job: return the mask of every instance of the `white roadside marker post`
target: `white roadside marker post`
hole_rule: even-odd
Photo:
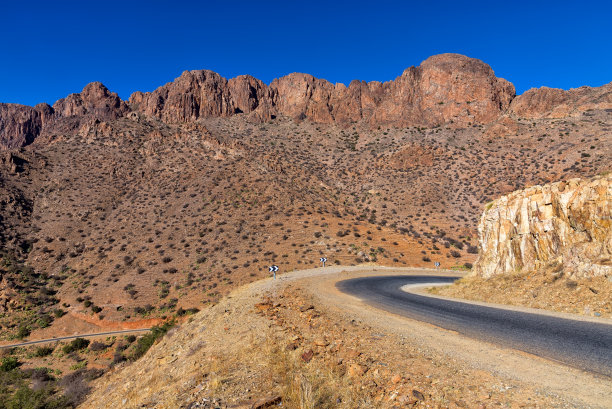
[[[323,257],[321,257],[320,260],[323,264],[323,267],[325,267],[325,264],[327,260],[327,258]]]
[[[269,272],[272,272],[273,274],[274,280],[276,280],[276,273],[278,270],[278,266],[274,265],[273,265],[269,267]]]

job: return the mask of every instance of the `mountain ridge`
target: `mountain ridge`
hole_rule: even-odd
[[[286,116],[298,120],[307,119],[317,123],[347,126],[360,121],[373,128],[379,126],[446,126],[459,127],[500,122],[509,117],[534,118],[559,118],[592,109],[612,109],[612,83],[597,87],[582,87],[565,91],[544,87],[530,90],[517,96],[513,85],[505,79],[496,77],[491,67],[480,60],[457,54],[439,54],[428,58],[417,67],[408,67],[398,78],[385,82],[352,80],[348,86],[341,83],[335,84],[308,74],[292,73],[274,80],[269,85],[249,75],[242,75],[228,79],[210,70],[185,71],[174,80],[150,92],[135,91],[126,102],[99,82],[88,83],[81,92],[70,94],[51,105],[42,103],[32,107],[24,105],[0,103],[0,150],[13,149],[28,145],[41,135],[67,131],[74,132],[81,124],[81,118],[109,120],[133,113],[155,118],[167,123],[187,123],[210,117],[227,117],[244,113],[250,121],[267,122],[278,116]]]

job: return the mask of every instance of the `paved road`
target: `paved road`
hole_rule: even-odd
[[[560,318],[544,315],[509,310],[441,299],[405,292],[399,288],[408,284],[435,283],[450,283],[459,277],[425,276],[385,276],[357,278],[338,282],[336,286],[339,290],[358,297],[370,305],[396,314],[432,324],[477,339],[523,351],[577,368],[601,375],[612,376],[612,324],[598,323]]]
[[[37,344],[57,342],[57,341],[74,339],[79,338],[84,338],[115,335],[147,331],[151,328],[144,328],[142,329],[123,330],[107,332],[90,334],[81,334],[61,337],[39,340],[25,342],[16,344],[4,345],[0,345],[0,349],[7,348],[27,346]]]

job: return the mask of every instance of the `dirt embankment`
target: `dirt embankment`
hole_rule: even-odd
[[[534,357],[470,340],[448,331],[382,312],[336,290],[333,284],[339,280],[365,274],[409,273],[421,270],[362,267],[337,267],[301,271],[282,276],[279,280],[264,280],[236,290],[217,305],[201,312],[166,337],[138,362],[120,368],[98,381],[95,390],[83,407],[89,408],[118,406],[127,408],[146,407],[155,408],[178,407],[204,408],[221,407],[262,407],[267,403],[282,401],[287,407],[384,408],[413,406],[489,408],[498,406],[519,407],[604,407],[610,400],[611,380],[601,379]]]

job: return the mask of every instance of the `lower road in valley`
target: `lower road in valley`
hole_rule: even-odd
[[[476,339],[519,350],[599,375],[612,376],[612,324],[562,318],[548,315],[480,305],[428,296],[402,290],[403,286],[409,285],[451,283],[458,277],[430,276],[403,276],[383,276],[355,278],[338,282],[336,286],[340,291],[355,296],[374,307],[402,316],[421,321]]]
[[[86,334],[80,334],[76,335],[64,336],[53,338],[30,341],[19,343],[7,345],[0,345],[0,349],[4,348],[8,348],[28,346],[38,344],[48,343],[79,338],[87,338],[118,335],[149,331],[152,329],[150,328],[143,328],[141,329],[134,329],[114,331],[98,333]]]

